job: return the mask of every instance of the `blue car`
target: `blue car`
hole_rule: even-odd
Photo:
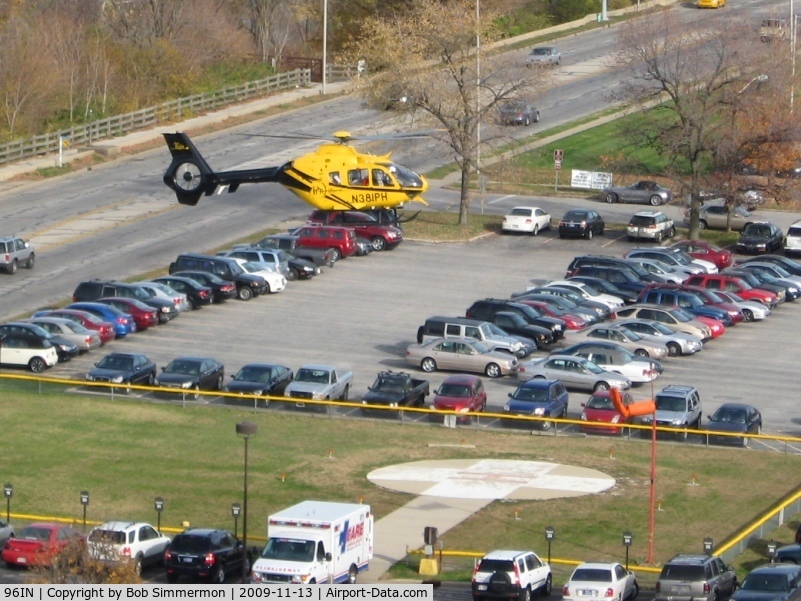
[[[569,395],[563,383],[558,380],[541,379],[535,378],[522,383],[513,393],[509,393],[509,400],[504,408],[504,414],[512,416],[531,416],[545,418],[565,418],[568,410]],[[503,419],[502,423],[507,426],[526,426],[533,423],[527,420],[511,419]],[[553,422],[548,420],[538,420],[533,424],[546,431],[552,427]]]
[[[93,302],[77,302],[69,305],[65,308],[80,310],[88,312],[100,317],[104,320],[113,324],[117,339],[132,333],[136,332],[136,326],[133,317],[129,314],[109,305]]]

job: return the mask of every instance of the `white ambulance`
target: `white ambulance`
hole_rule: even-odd
[[[310,501],[305,501],[270,516],[268,520],[267,536],[268,540],[260,556],[252,567],[252,583],[289,584],[355,583],[359,572],[366,571],[373,554],[373,517],[369,505]]]

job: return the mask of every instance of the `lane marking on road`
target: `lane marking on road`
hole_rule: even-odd
[[[515,198],[518,196],[513,194],[509,194],[490,201],[486,204],[497,204],[511,198]]]

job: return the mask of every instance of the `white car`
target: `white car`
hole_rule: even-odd
[[[551,216],[543,210],[537,207],[523,206],[519,206],[513,208],[504,218],[502,224],[502,231],[507,232],[521,232],[530,233],[536,235],[543,230],[549,230],[551,227]]]
[[[162,283],[149,281],[142,281],[136,283],[143,288],[154,297],[172,301],[177,311],[182,312],[190,311],[192,306],[185,293],[179,292],[168,286]]]
[[[530,601],[532,594],[538,594],[545,597],[550,596],[552,585],[552,573],[549,564],[541,559],[533,551],[505,550],[495,550],[485,555],[478,564],[472,576],[472,596],[474,601],[482,601],[486,599],[518,599],[522,601]]]
[[[698,337],[687,333],[675,331],[664,324],[654,320],[632,318],[616,322],[617,326],[623,327],[637,334],[642,338],[662,343],[667,347],[669,356],[677,356],[695,354],[703,349],[703,341]],[[763,307],[760,303],[753,303]]]
[[[639,592],[639,587],[634,573],[626,570],[620,563],[591,563],[585,562],[576,567],[564,587],[562,593],[562,601],[630,601],[636,598]]]
[[[27,366],[33,373],[42,373],[46,367],[52,367],[59,361],[56,349],[48,340],[22,334],[11,333],[4,336],[0,339],[0,362],[4,365]]]
[[[243,259],[232,257],[246,273],[262,277],[267,283],[269,293],[276,293],[285,289],[287,282],[286,278],[282,275],[271,270],[260,269],[259,266]]]
[[[624,306],[624,302],[618,297],[601,292],[586,283],[570,280],[558,280],[547,283],[544,287],[554,287],[565,288],[573,291],[582,296],[585,300],[589,300],[601,303],[609,307],[611,311],[616,311]]]
[[[89,555],[98,559],[108,561],[133,560],[136,573],[140,574],[142,569],[150,565],[162,564],[165,551],[171,542],[170,538],[162,534],[149,524],[126,521],[109,521],[93,529],[87,539]]]

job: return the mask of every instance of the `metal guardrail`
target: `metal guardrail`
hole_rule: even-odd
[[[0,145],[0,165],[36,156],[58,152],[61,141],[65,139],[70,146],[90,145],[98,140],[125,134],[132,131],[186,118],[195,114],[266,95],[275,91],[309,86],[311,82],[310,69],[298,69],[260,80],[165,102],[155,106],[128,113],[94,121],[82,126],[76,126]],[[342,77],[357,70],[344,67],[329,69],[333,76]]]

